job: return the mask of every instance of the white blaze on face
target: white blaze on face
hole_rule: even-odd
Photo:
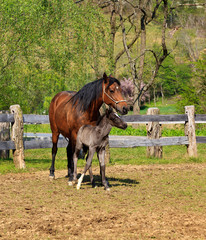
[[[116,117],[120,118],[117,113],[114,113]]]

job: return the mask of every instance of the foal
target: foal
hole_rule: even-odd
[[[87,125],[83,125],[79,130],[77,136],[76,146],[73,158],[74,160],[74,171],[76,174],[76,170],[78,155],[81,149],[86,146],[89,150],[86,163],[83,174],[81,176],[78,180],[77,189],[80,189],[83,178],[88,169],[91,167],[92,159],[95,152],[97,152],[97,155],[99,160],[101,177],[102,177],[102,182],[106,190],[109,190],[109,186],[107,180],[106,182],[105,173],[105,148],[109,141],[109,137],[108,136],[111,130],[112,126],[114,126],[122,129],[126,129],[127,127],[127,123],[125,122],[110,108],[111,109],[107,109],[105,114],[98,121],[96,126]],[[90,173],[90,179],[91,177],[91,171]]]

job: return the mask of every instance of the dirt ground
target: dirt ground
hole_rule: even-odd
[[[66,170],[62,171],[56,171],[56,180],[51,181],[48,176],[48,172],[23,173],[0,175],[0,239],[10,240],[45,239],[127,239],[197,239],[206,239],[206,164],[181,164],[181,165],[117,166],[109,166],[106,171],[111,187],[111,192],[106,192],[100,184],[99,171],[98,167],[93,168],[98,186],[95,190],[90,186],[88,176],[86,176],[81,189],[77,191],[75,187],[69,187],[65,178]]]

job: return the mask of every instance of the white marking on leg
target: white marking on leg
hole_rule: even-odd
[[[81,186],[82,180],[83,182],[84,172],[78,180],[77,189],[79,190]]]
[[[73,186],[73,182],[72,181],[68,181],[68,185],[71,186]]]

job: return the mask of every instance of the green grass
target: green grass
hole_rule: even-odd
[[[163,106],[160,105],[160,106],[153,104],[152,105],[148,106],[150,105],[146,105],[142,107],[141,108],[140,113],[141,115],[145,115],[146,114],[148,109],[152,107],[156,107],[159,108],[160,112],[160,114],[165,115],[173,114],[177,114],[177,112],[176,108],[174,104],[170,104]]]
[[[163,159],[151,158],[146,157],[146,147],[126,148],[110,149],[110,165],[116,165],[128,164],[132,165],[153,164],[169,164],[192,163],[202,163],[206,162],[205,153],[205,144],[198,144],[198,158],[189,158],[187,155],[187,151],[185,146],[163,146]],[[51,163],[51,149],[36,149],[32,150],[25,150],[25,154],[26,170],[21,170],[15,169],[12,159],[0,160],[0,173],[3,174],[11,172],[15,173],[20,172],[31,172],[45,170],[49,170]],[[55,165],[56,169],[67,169],[66,150],[63,148],[59,148],[56,159],[56,163]],[[79,159],[78,162],[78,167],[83,167],[85,163],[85,160]],[[93,161],[93,165],[96,166],[99,164],[95,154]]]
[[[30,132],[35,133],[51,133],[50,125],[48,124],[24,124],[24,133],[28,133],[26,132],[32,133]]]
[[[161,97],[159,97],[157,102],[152,101],[149,103],[151,104],[147,103],[143,106],[142,106],[139,113],[143,115],[147,113],[148,108],[156,107],[159,108],[160,112],[160,114],[165,115],[174,114],[178,114],[178,111],[176,105],[176,100],[175,100],[172,98],[164,99],[163,102]]]

